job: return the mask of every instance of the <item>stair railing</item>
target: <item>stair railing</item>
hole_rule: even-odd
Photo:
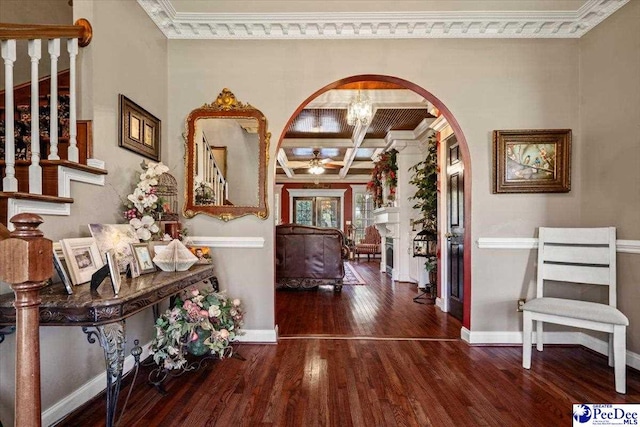
[[[42,40],[48,40],[48,49],[51,65],[50,127],[49,131],[50,143],[49,160],[60,160],[58,153],[58,74],[57,65],[60,54],[61,39],[67,39],[67,50],[70,60],[69,127],[69,139],[68,160],[78,162],[76,101],[76,58],[79,46],[84,47],[90,43],[92,36],[91,24],[85,19],[79,19],[72,26],[17,24],[0,23],[0,37],[1,53],[5,66],[5,175],[2,181],[2,192],[15,192],[19,190],[15,170],[15,156],[13,70],[16,59],[16,40],[28,40],[28,51],[31,61],[31,163],[29,167],[29,193],[42,194],[42,171],[40,165],[40,148],[38,67],[41,56]]]

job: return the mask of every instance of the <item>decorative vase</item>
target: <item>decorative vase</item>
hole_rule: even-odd
[[[188,342],[186,345],[186,349],[188,353],[197,356],[202,356],[208,353],[210,350],[204,343],[204,342],[208,336],[206,332],[202,328],[197,328],[195,333],[199,336],[196,340]]]

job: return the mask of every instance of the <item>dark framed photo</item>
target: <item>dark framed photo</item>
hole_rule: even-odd
[[[120,271],[115,251],[113,249],[109,249],[106,253],[106,259],[109,271],[109,274],[111,281],[114,293],[117,297],[121,287],[121,280]]]
[[[134,243],[130,244],[132,253],[133,253],[135,261],[137,265],[139,274],[144,274],[156,271],[156,269],[153,263],[151,254],[148,243]]]
[[[119,146],[130,150],[155,161],[160,161],[161,121],[156,117],[120,93],[119,98],[119,109],[120,115],[119,126],[120,130],[119,141]]]
[[[57,274],[65,288],[68,294],[73,294],[72,283],[64,255],[61,244],[58,242],[53,242],[53,263]]]
[[[570,191],[571,161],[571,145],[572,133],[570,129],[561,129],[557,130],[497,130],[493,132],[493,193],[557,193]]]

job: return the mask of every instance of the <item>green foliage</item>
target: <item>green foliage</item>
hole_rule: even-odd
[[[435,231],[437,227],[437,146],[434,135],[429,139],[426,159],[409,168],[409,172],[413,173],[409,183],[414,185],[417,189],[415,194],[409,199],[415,201],[413,208],[419,210],[422,217],[418,222],[422,223],[424,229]]]

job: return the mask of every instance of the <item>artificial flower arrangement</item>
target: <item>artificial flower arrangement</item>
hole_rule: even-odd
[[[124,216],[135,229],[138,236],[142,241],[147,241],[161,232],[155,221],[160,220],[162,215],[165,211],[164,201],[156,195],[156,188],[159,176],[169,171],[169,168],[161,162],[156,163],[145,161],[141,164],[143,171],[133,193],[129,194],[124,202],[125,209]]]
[[[395,200],[395,196],[397,185],[397,170],[398,170],[396,158],[397,150],[393,149],[389,151],[382,153],[374,163],[374,167],[370,180],[367,184],[367,191],[373,195],[374,199],[374,204],[376,208],[384,205],[383,190],[383,180],[389,189],[389,193],[386,198],[390,201]]]
[[[244,334],[241,330],[244,313],[240,299],[228,299],[224,293],[194,289],[187,292],[184,300],[178,297],[173,308],[169,309],[156,320],[156,335],[150,346],[150,352],[153,356],[155,363],[167,370],[184,368],[187,364],[186,355],[190,353],[197,356],[208,354],[217,355],[220,359],[233,355],[233,349],[231,344],[237,336]]]

